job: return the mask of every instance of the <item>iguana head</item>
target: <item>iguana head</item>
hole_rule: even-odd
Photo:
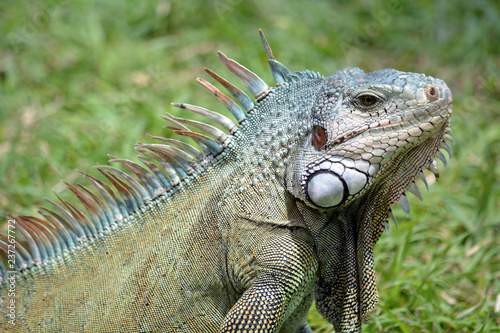
[[[325,85],[317,96],[311,113],[313,128],[309,139],[305,141],[293,176],[300,184],[299,196],[308,204],[319,209],[333,209],[345,206],[369,191],[372,185],[396,176],[383,171],[398,162],[400,168],[411,169],[400,178],[419,172],[428,167],[436,153],[443,135],[448,127],[448,121],[452,111],[452,96],[450,90],[443,81],[421,74],[405,73],[390,69],[367,73],[355,68],[347,68],[325,79]],[[407,154],[415,148],[419,149],[419,156],[424,157],[416,160]],[[398,189],[401,193],[407,190],[408,184]],[[437,144],[429,146],[424,143],[437,140]],[[406,183],[406,179],[398,179],[400,183]]]
[[[452,112],[452,95],[445,82],[422,74],[405,73],[390,69],[366,73],[357,68],[346,68],[326,78],[312,105],[311,116],[312,131],[304,141],[294,163],[289,166],[287,177],[290,191],[310,208],[304,209],[318,212],[306,215],[306,223],[315,237],[322,266],[318,282],[316,297],[318,310],[341,332],[358,329],[361,321],[367,321],[369,312],[373,309],[378,299],[375,283],[373,260],[373,247],[384,229],[393,205],[402,199],[405,211],[409,210],[404,192],[411,188],[415,191],[414,179],[426,168],[435,169],[434,156],[443,157],[438,148],[449,149],[443,139],[449,129],[449,118]]]

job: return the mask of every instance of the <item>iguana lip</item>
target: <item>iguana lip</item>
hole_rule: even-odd
[[[389,127],[406,123],[411,121],[433,113],[444,108],[448,108],[449,105],[452,105],[452,99],[449,102],[421,115],[398,122],[391,122],[387,124],[373,126],[369,125],[364,126],[341,137],[337,139],[331,144],[328,146],[331,148],[346,142],[351,139],[360,135],[363,133],[372,129]],[[448,110],[448,113],[451,114],[451,110]]]

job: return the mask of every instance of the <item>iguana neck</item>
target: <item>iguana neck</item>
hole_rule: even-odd
[[[291,154],[310,134],[311,126],[308,112],[314,99],[314,96],[321,86],[323,79],[304,79],[288,84],[288,83],[272,89],[262,102],[253,109],[247,118],[233,135],[229,144],[222,154],[227,156],[223,159],[231,171],[220,176],[229,179],[230,186],[226,190],[225,200],[236,200],[241,203],[266,202],[253,212],[248,211],[248,218],[268,223],[292,226],[295,222],[286,220],[276,221],[266,218],[264,211],[282,210],[287,208],[279,204],[279,199],[283,199],[287,196],[286,175],[289,164],[293,164],[295,156]],[[289,216],[285,211],[281,216]],[[263,212],[259,216],[254,212]]]

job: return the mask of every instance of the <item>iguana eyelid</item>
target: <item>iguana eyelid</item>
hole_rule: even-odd
[[[357,107],[364,109],[372,109],[378,106],[386,101],[386,99],[377,94],[374,93],[370,91],[371,92],[361,92],[356,95],[353,99],[353,104]],[[371,97],[375,98],[375,100],[372,105],[367,105],[362,103],[360,99],[364,97]]]
[[[362,96],[371,96],[375,97],[379,99],[383,99],[383,97],[379,94],[376,93],[372,91],[361,91],[363,92],[359,92],[353,96],[355,97],[353,98],[358,98]]]
[[[385,100],[393,91],[393,87],[389,85],[369,85],[357,85],[350,88],[346,93],[346,95],[356,98],[362,95],[372,95]]]

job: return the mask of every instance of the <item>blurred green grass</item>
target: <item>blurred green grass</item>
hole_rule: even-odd
[[[310,69],[328,75],[343,67],[354,66],[370,71],[385,67],[428,74],[446,80],[454,93],[455,103],[452,121],[456,143],[448,168],[440,167],[442,178],[432,186],[423,203],[412,197],[412,213],[408,219],[398,210],[399,230],[394,228],[379,241],[375,252],[380,302],[365,330],[372,332],[500,332],[500,312],[494,310],[495,301],[500,302],[500,167],[500,3],[493,1],[440,0],[415,2],[353,1],[347,3],[325,1],[244,1],[240,0],[196,1],[96,1],[31,1],[0,2],[0,214],[32,214],[45,196],[53,198],[52,191],[67,196],[62,179],[74,183],[82,181],[75,169],[90,170],[93,165],[107,163],[107,153],[123,157],[134,157],[133,143],[148,140],[145,134],[170,135],[159,115],[165,112],[180,113],[167,105],[171,102],[187,102],[222,110],[213,97],[195,83],[194,78],[204,76],[203,65],[225,74],[214,53],[219,49],[262,76],[268,82],[273,82],[256,29],[263,28],[278,60],[293,70]],[[309,321],[316,332],[331,332],[333,328],[312,310]]]

